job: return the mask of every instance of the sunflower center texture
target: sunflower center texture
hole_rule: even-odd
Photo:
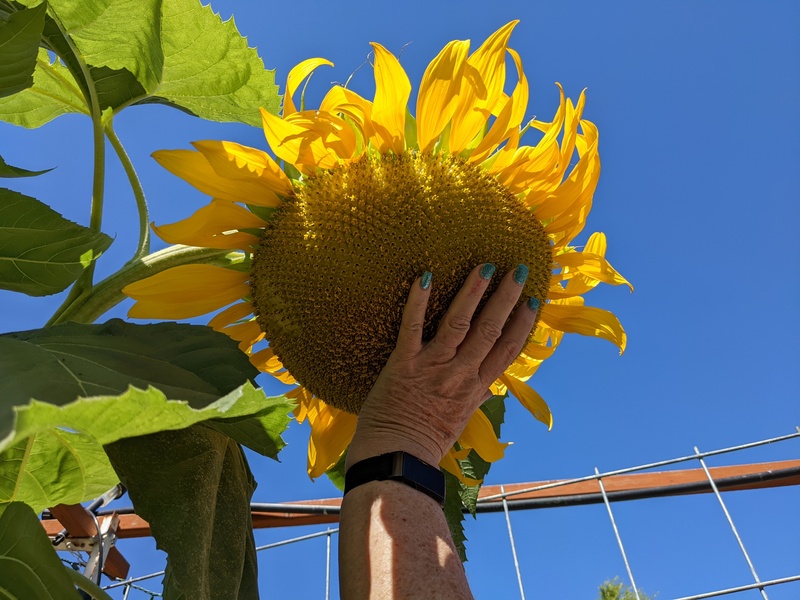
[[[365,157],[312,176],[273,216],[254,255],[251,271],[252,296],[257,320],[280,361],[304,387],[330,405],[356,415],[394,347],[405,302],[413,280],[427,270],[434,274],[424,333],[425,340],[434,336],[439,322],[471,268],[488,261],[499,267],[484,299],[495,289],[503,274],[524,262],[531,271],[521,301],[533,295],[543,304],[547,294],[552,267],[551,246],[540,222],[519,200],[483,170],[456,157],[408,152],[399,155]]]

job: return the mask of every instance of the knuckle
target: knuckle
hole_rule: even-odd
[[[497,323],[493,321],[481,321],[478,325],[478,330],[481,336],[488,341],[493,342],[501,336],[502,332],[502,327]]]
[[[497,346],[498,355],[500,359],[506,366],[516,359],[521,349],[518,343],[508,340],[498,342]]]
[[[448,327],[460,333],[465,333],[469,330],[471,325],[471,320],[469,316],[463,315],[454,315],[449,317],[448,316],[446,323]]]
[[[423,330],[423,323],[416,321],[403,321],[402,324],[402,328],[407,332],[416,334]]]

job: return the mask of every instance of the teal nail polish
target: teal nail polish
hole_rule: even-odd
[[[480,275],[482,279],[488,280],[492,277],[496,269],[495,265],[489,263],[485,263],[480,270]]]
[[[518,284],[523,285],[526,281],[528,276],[529,270],[527,266],[523,264],[519,264],[516,268],[513,275],[514,281]]]
[[[538,299],[534,297],[530,297],[527,303],[529,305],[528,306],[532,311],[536,312],[539,308],[540,307],[540,303]]]
[[[430,287],[432,279],[432,273],[429,271],[425,271],[421,277],[420,286],[423,290],[427,290]]]

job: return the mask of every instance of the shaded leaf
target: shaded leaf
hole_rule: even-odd
[[[258,373],[233,340],[207,327],[173,323],[136,325],[114,320],[102,325],[65,324],[45,329],[0,335],[0,451],[4,451],[0,465],[0,503],[22,499],[35,507],[79,501],[97,496],[118,482],[99,446],[124,438],[185,427],[211,419],[221,419],[217,426],[241,442],[273,458],[284,444],[281,437],[293,404],[284,397],[268,398],[248,381]]]
[[[47,7],[45,2],[38,6],[9,14],[7,20],[3,20],[0,14],[0,67],[0,97],[11,95],[21,91],[33,85],[33,74],[37,57],[41,35],[44,27],[44,19]]]
[[[196,425],[188,429],[157,433],[144,437],[121,440],[105,448],[140,516],[148,521],[159,548],[168,553],[168,563],[164,586],[164,599],[191,598],[195,600],[257,600],[257,564],[250,509],[255,483],[241,448],[230,438],[204,425]]]
[[[76,280],[86,267],[109,247],[112,241],[108,236],[69,221],[40,201],[11,190],[0,188],[0,288],[36,296],[49,295],[63,290]]]
[[[52,61],[45,49],[40,48],[33,76],[33,86],[11,96],[0,98],[0,120],[16,125],[28,128],[36,128],[63,114],[72,113],[90,114],[78,83],[68,69],[56,59]]]
[[[466,562],[467,560],[465,543],[467,538],[464,533],[464,516],[462,500],[460,496],[463,486],[457,477],[444,470],[445,480],[445,497],[444,514],[459,556],[462,562]]]
[[[52,170],[53,169],[48,169],[36,171],[32,171],[9,165],[0,155],[0,177],[12,178],[29,177],[41,175]]]
[[[343,492],[345,487],[345,470],[347,455],[347,450],[340,457],[336,464],[327,471],[326,474],[331,481],[339,490]]]
[[[0,516],[0,587],[4,598],[32,600],[80,600],[80,596],[72,584],[66,568],[61,562],[49,539],[32,509],[21,503],[11,503]]]

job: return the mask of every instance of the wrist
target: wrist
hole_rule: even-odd
[[[443,456],[439,450],[432,448],[432,444],[421,442],[410,437],[389,431],[363,431],[359,424],[348,451],[346,463],[346,470],[356,463],[371,457],[396,451],[404,451],[433,466],[438,466]]]

